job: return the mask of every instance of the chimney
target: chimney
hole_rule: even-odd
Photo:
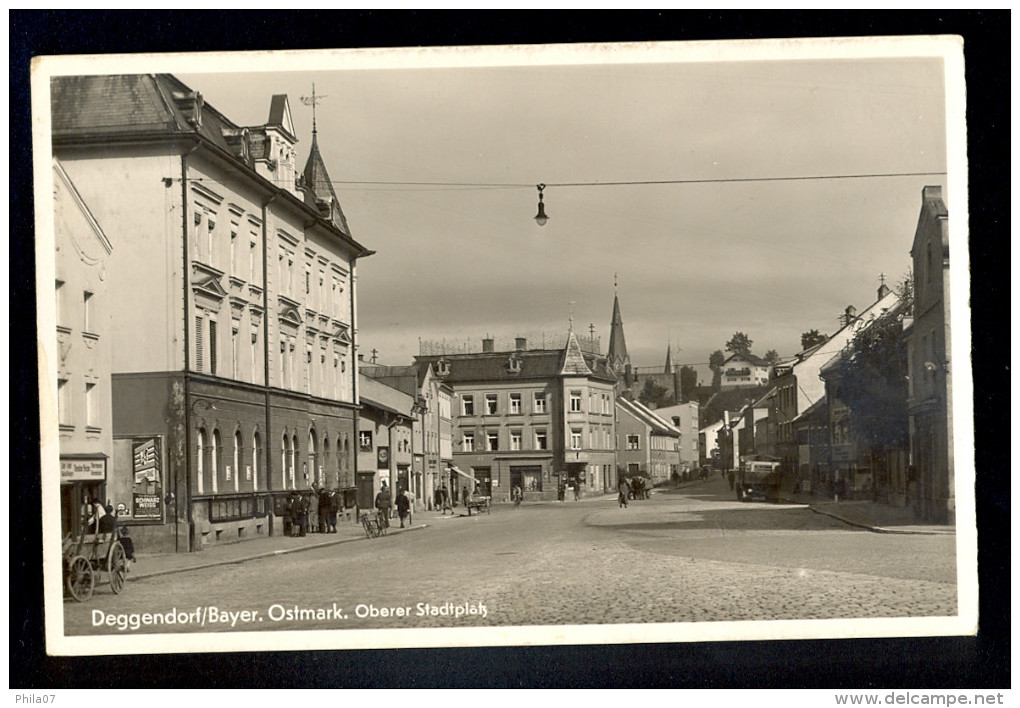
[[[359,353],[357,357],[357,358],[359,362],[363,362],[364,360],[364,355],[363,353]]]
[[[490,353],[494,352],[494,339],[490,337],[482,338],[482,353]]]
[[[515,340],[515,349],[518,351],[523,351],[527,349],[527,339],[523,337],[516,337]]]
[[[845,309],[842,319],[843,321],[843,326],[848,326],[854,322],[857,319],[856,314],[856,308],[852,305],[848,305]]]
[[[175,103],[184,116],[187,121],[193,128],[197,130],[201,128],[202,120],[202,109],[205,101],[199,92],[191,91],[193,92],[174,92],[172,95]]]

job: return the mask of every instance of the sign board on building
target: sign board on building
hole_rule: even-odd
[[[132,440],[133,480],[133,496],[132,521],[151,521],[160,522],[163,518],[163,510],[162,499],[163,493],[161,436],[147,437]]]
[[[92,482],[101,482],[106,480],[106,458],[84,459],[71,459],[61,458],[60,463],[60,478],[62,483],[85,481]]]
[[[132,519],[138,521],[161,521],[162,517],[162,508],[160,496],[157,494],[145,494],[133,493],[133,500]]]

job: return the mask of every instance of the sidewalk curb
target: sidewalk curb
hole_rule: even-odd
[[[951,531],[906,529],[897,529],[888,527],[874,526],[863,523],[850,520],[836,514],[827,511],[821,510],[809,505],[808,508],[815,513],[827,516],[854,527],[863,528],[875,533],[895,535],[955,535],[955,530]]]
[[[371,540],[363,536],[354,536],[354,537],[331,540],[287,549],[256,553],[242,557],[208,562],[193,566],[169,569],[148,571],[139,573],[129,573],[125,578],[130,581],[146,579],[166,575],[205,569],[226,565],[238,564],[254,560],[279,556],[327,547],[346,543]],[[430,524],[423,524],[419,526],[402,529],[390,530],[396,534],[430,528]]]

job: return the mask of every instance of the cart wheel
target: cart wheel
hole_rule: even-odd
[[[80,555],[74,557],[69,564],[66,582],[67,588],[73,598],[79,602],[84,602],[91,598],[94,587],[94,576],[92,568],[87,559]]]
[[[111,588],[114,594],[119,594],[123,588],[126,580],[127,564],[126,555],[119,541],[113,543],[110,549],[107,560],[107,569]]]

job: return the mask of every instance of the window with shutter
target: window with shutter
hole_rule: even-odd
[[[209,361],[210,373],[214,375],[217,373],[217,354],[216,343],[217,339],[216,334],[216,328],[217,324],[215,320],[209,319]]]
[[[203,318],[200,314],[195,316],[195,367],[197,371],[202,371],[204,366],[203,330]]]

